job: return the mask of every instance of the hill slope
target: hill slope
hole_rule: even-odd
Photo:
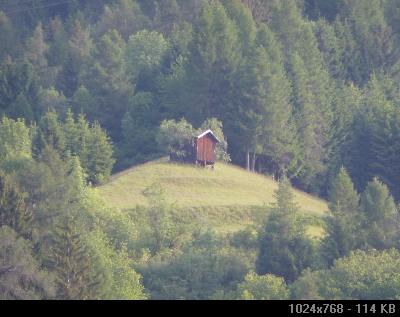
[[[249,173],[243,169],[232,165],[217,163],[214,171],[199,168],[189,165],[182,165],[159,160],[141,165],[113,176],[110,182],[99,188],[100,192],[110,206],[126,209],[131,208],[138,204],[143,205],[148,204],[142,191],[156,181],[165,188],[169,202],[174,203],[182,207],[205,206],[247,205],[260,205],[272,203],[274,199],[274,192],[277,188],[277,183],[270,178],[261,175]],[[326,202],[305,193],[295,190],[296,200],[304,211],[318,215],[323,214],[327,209]]]
[[[198,218],[206,218],[208,223],[222,231],[234,231],[255,220],[251,208],[274,202],[274,193],[277,188],[277,183],[270,178],[261,175],[249,173],[243,169],[232,165],[217,163],[214,171],[207,169],[199,168],[189,165],[184,165],[168,162],[165,158],[138,166],[113,176],[109,183],[98,188],[100,194],[104,199],[107,205],[125,210],[132,209],[137,205],[146,205],[147,201],[142,191],[153,183],[159,183],[165,189],[168,202],[173,203],[182,210],[186,211],[186,217],[193,217],[193,213]],[[314,217],[325,216],[328,208],[326,202],[305,193],[295,190],[296,200],[304,214]],[[318,235],[318,228],[314,228],[314,233]],[[192,210],[192,215],[188,215],[187,210]]]

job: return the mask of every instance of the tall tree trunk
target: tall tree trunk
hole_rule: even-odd
[[[246,154],[246,170],[249,171],[250,171],[250,153],[249,149],[247,149]]]
[[[253,154],[251,164],[251,170],[254,174],[255,170],[256,156],[256,154],[254,151]]]

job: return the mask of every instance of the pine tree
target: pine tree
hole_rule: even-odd
[[[23,120],[19,119],[17,120],[13,120],[6,117],[3,117],[0,122],[0,164],[3,164],[8,161],[15,161],[21,159],[27,159],[31,158],[31,148],[32,144],[30,136],[30,131]]]
[[[238,35],[240,42],[242,50],[242,57],[248,57],[250,52],[253,47],[257,34],[257,27],[255,22],[252,16],[250,9],[243,4],[240,0],[222,0],[221,2],[224,6],[227,13],[237,26]]]
[[[389,26],[385,18],[384,1],[378,0],[373,0],[368,2],[358,1],[344,0],[340,13],[341,19],[348,22],[350,26],[350,31],[353,36],[360,54],[361,74],[360,73],[361,84],[368,82],[371,73],[383,69],[389,73],[393,71],[399,72],[399,53],[395,43],[392,29]]]
[[[90,129],[90,133],[87,140],[87,157],[88,161],[84,162],[85,164],[83,165],[88,176],[88,181],[97,184],[101,183],[107,180],[111,173],[113,165],[115,161],[113,157],[113,152],[112,145],[109,138],[107,134],[103,131],[98,122],[95,122]]]
[[[36,73],[41,80],[42,85],[46,84],[46,82],[48,75],[48,64],[46,55],[50,46],[45,42],[43,28],[40,22],[35,29],[32,37],[28,39],[26,46],[27,48],[25,53],[25,57],[33,66]]]
[[[364,97],[360,108],[356,113],[351,141],[349,147],[347,158],[350,173],[352,174],[358,188],[364,188],[371,179],[376,176],[389,186],[395,196],[398,197],[400,191],[398,184],[400,178],[400,174],[396,163],[398,159],[399,139],[400,126],[399,125],[400,112],[394,105],[392,98],[394,92],[388,89],[387,81],[381,83],[377,76],[372,76],[370,81],[364,91]]]
[[[362,215],[360,211],[359,202],[360,199],[346,170],[342,167],[332,184],[329,195],[329,208],[332,214],[327,223],[327,234],[322,244],[323,246],[322,251],[328,264],[332,264],[335,259],[348,255],[350,251],[356,249],[360,244],[363,237],[361,231]]]
[[[99,39],[94,45],[91,56],[84,64],[81,70],[80,79],[81,84],[87,89],[91,96],[93,109],[89,108],[89,112],[86,114],[89,120],[98,120],[113,136],[115,140],[121,140],[121,120],[127,109],[128,97],[132,94],[133,89],[128,77],[126,58],[125,60],[126,44],[120,34],[115,30],[110,30]]]
[[[262,155],[266,156],[273,166],[272,170],[278,178],[284,173],[292,168],[296,163],[296,152],[295,148],[297,141],[295,138],[295,126],[293,120],[293,110],[289,98],[291,91],[290,83],[286,76],[284,69],[284,62],[281,48],[272,32],[265,26],[260,28],[257,38],[257,45],[261,46],[260,51],[261,55],[250,59],[256,62],[251,75],[255,74],[256,84],[250,94],[252,100],[261,107],[262,118],[260,126],[261,138],[257,143],[261,144],[262,151]]]
[[[302,142],[301,147],[302,154],[300,172],[295,179],[295,183],[310,191],[319,191],[325,179],[327,170],[326,161],[330,151],[332,113],[332,108],[334,84],[325,65],[324,58],[318,47],[318,42],[314,30],[314,25],[302,17],[300,6],[298,2],[287,0],[281,0],[276,6],[271,24],[273,30],[277,35],[283,45],[285,56],[284,62],[289,74],[293,89],[292,100],[299,137]]]
[[[137,1],[127,0],[117,0],[119,1],[114,1],[112,5],[105,5],[103,8],[102,14],[95,26],[94,33],[96,37],[100,37],[110,30],[115,29],[121,34],[125,41],[128,40],[129,36],[137,32],[150,24],[149,19],[143,13]]]
[[[95,99],[89,90],[83,85],[81,85],[75,92],[72,98],[72,112],[76,114],[85,114],[87,117],[92,119],[96,118],[97,108],[96,100]]]
[[[30,241],[24,239],[8,226],[0,226],[0,258],[2,259],[0,263],[0,300],[28,300],[53,299],[55,294],[55,290],[53,277],[49,273],[43,269],[33,253]]]
[[[338,170],[339,170],[341,165],[350,166],[349,159],[349,155],[352,151],[352,139],[354,132],[354,122],[356,115],[359,111],[362,101],[362,93],[356,86],[352,85],[339,84],[337,88],[337,92],[333,104],[333,120],[331,128],[332,139],[331,144],[331,152],[329,160],[329,174],[328,179],[331,180],[335,178]]]
[[[66,150],[70,152],[71,155],[79,155],[79,148],[80,148],[79,144],[80,132],[76,124],[72,111],[68,108],[66,115],[66,117],[63,124],[62,125],[63,132],[65,136],[65,146]]]
[[[68,43],[68,50],[67,48],[68,55],[63,65],[63,70],[59,74],[57,84],[57,89],[63,92],[66,97],[71,97],[80,85],[79,77],[82,66],[85,64],[90,56],[93,45],[89,31],[82,26],[79,20],[74,20],[73,27]]]
[[[0,114],[10,116],[16,119],[20,118],[21,112],[16,110],[22,103],[26,103],[24,106],[24,110],[29,117],[27,119],[32,119],[32,112],[34,120],[38,118],[40,114],[40,109],[38,109],[39,87],[38,79],[34,73],[33,66],[29,63],[12,62],[11,60],[7,60],[0,65]],[[26,100],[21,99],[23,95]]]
[[[300,274],[303,270],[312,265],[315,258],[315,254],[314,247],[311,241],[306,237],[304,224],[298,218],[298,214],[299,208],[294,201],[294,196],[289,181],[283,177],[276,192],[276,203],[273,207],[262,234],[260,241],[259,253],[256,262],[256,266],[258,274],[272,274],[284,277],[289,282],[294,281]]]
[[[11,105],[11,108],[9,112],[9,116],[13,118],[23,118],[28,122],[32,122],[34,118],[34,114],[33,111],[32,106],[28,99],[25,95],[24,93],[20,93],[15,100]]]
[[[33,219],[32,214],[27,207],[24,200],[24,195],[20,191],[10,180],[4,173],[0,171],[0,227],[7,226],[11,228],[17,232],[20,236],[29,237],[32,229],[32,221]]]
[[[38,132],[34,141],[34,146],[35,154],[39,155],[42,150],[49,146],[57,151],[62,156],[64,155],[66,150],[65,145],[66,141],[64,132],[61,124],[58,117],[57,113],[53,111],[49,111],[42,117],[40,122],[38,126]]]
[[[65,217],[61,223],[57,228],[53,236],[53,241],[51,249],[51,270],[56,274],[57,296],[58,299],[69,300],[78,300],[99,299],[101,295],[102,278],[94,271],[95,259],[91,257],[81,235],[78,230],[73,216],[70,215]]]
[[[217,1],[204,1],[200,16],[194,27],[193,34],[193,40],[189,48],[189,56],[186,65],[186,75],[183,82],[182,93],[184,93],[185,107],[191,111],[185,111],[185,117],[196,125],[199,125],[208,118],[215,117],[224,121],[225,116],[227,115],[233,92],[233,79],[238,69],[241,55],[241,48],[237,28],[232,20],[228,16],[223,6]]]
[[[369,182],[361,198],[361,209],[365,215],[365,219],[363,224],[366,238],[365,244],[376,249],[383,249],[392,247],[396,245],[398,236],[398,227],[399,221],[397,208],[393,198],[390,194],[388,187],[376,178],[373,181]]]
[[[316,28],[316,37],[318,41],[318,46],[324,58],[325,66],[329,71],[331,76],[336,79],[342,79],[346,78],[345,69],[343,62],[344,47],[335,32],[334,26],[330,24],[326,21],[322,19],[317,21]]]
[[[57,15],[50,23],[50,28],[51,42],[49,46],[48,57],[48,62],[50,66],[59,66],[64,65],[68,56],[68,45],[67,34],[65,30],[63,22]]]
[[[11,56],[15,56],[16,51],[19,49],[19,46],[17,38],[17,33],[13,26],[13,25],[10,19],[4,12],[0,10],[0,63],[4,62],[8,58]]]

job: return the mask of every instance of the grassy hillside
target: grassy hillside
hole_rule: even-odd
[[[182,214],[182,219],[194,219],[212,226],[223,232],[235,231],[256,220],[257,212],[257,207],[272,203],[274,199],[274,193],[277,188],[277,183],[270,178],[260,175],[249,173],[243,169],[232,165],[217,163],[214,171],[207,169],[199,168],[189,165],[182,165],[169,162],[163,159],[138,166],[113,176],[110,182],[99,188],[100,193],[110,207],[117,207],[121,209],[132,209],[137,205],[146,205],[147,201],[142,192],[145,188],[156,182],[162,185],[165,190],[168,201],[175,204]],[[295,191],[295,197],[305,215],[315,218],[325,215],[327,210],[327,205],[325,201],[299,191]],[[315,225],[310,228],[312,234],[317,235],[321,234],[321,228]]]

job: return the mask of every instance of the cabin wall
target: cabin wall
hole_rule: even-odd
[[[215,163],[215,142],[207,135],[206,135],[201,138],[197,140],[197,161],[205,162],[210,163]]]

